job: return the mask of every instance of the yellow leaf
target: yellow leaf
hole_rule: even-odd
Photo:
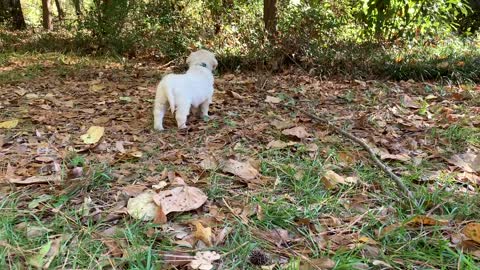
[[[9,129],[14,128],[18,125],[19,121],[18,119],[12,119],[12,120],[1,122],[0,123],[0,128],[2,128]]]
[[[204,227],[199,221],[195,221],[194,224],[196,228],[196,230],[194,234],[195,239],[200,240],[206,244],[208,246],[212,246],[212,229],[209,227]]]
[[[429,226],[440,225],[444,225],[448,223],[447,221],[438,220],[425,216],[417,216],[415,217],[406,223],[406,225],[413,225],[413,226],[417,225]]]
[[[98,142],[100,140],[104,133],[104,127],[96,126],[91,126],[88,130],[86,134],[84,134],[80,137],[85,144],[94,144]]]
[[[463,230],[463,234],[472,240],[478,243],[480,243],[480,223],[470,223],[466,225],[466,226]]]
[[[103,85],[99,84],[94,84],[90,86],[90,90],[94,92],[100,91],[104,89],[105,88],[107,88]]]

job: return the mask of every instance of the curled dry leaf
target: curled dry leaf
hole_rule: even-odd
[[[221,258],[219,254],[213,251],[203,251],[205,252],[200,252],[196,253],[195,257],[191,262],[190,264],[189,264],[192,269],[209,270],[213,268],[213,262],[220,259]]]
[[[462,232],[466,236],[477,243],[480,244],[480,223],[470,223],[466,225]]]
[[[207,197],[202,190],[198,189],[198,188],[185,185],[168,190],[161,191],[153,196],[154,202],[159,206],[161,206],[162,210],[165,215],[172,212],[181,212],[190,211],[198,208],[204,204],[207,200]]]
[[[289,136],[292,136],[301,139],[307,138],[313,136],[309,133],[308,133],[304,127],[300,126],[301,127],[296,127],[289,129],[284,130],[283,129],[282,134]]]
[[[1,128],[6,129],[10,129],[14,128],[18,125],[19,121],[18,119],[11,119],[13,120],[3,121],[5,122],[0,122],[0,130]]]
[[[295,126],[295,124],[293,122],[289,121],[285,121],[274,119],[271,123],[275,128],[281,130]]]
[[[80,137],[85,144],[94,144],[98,142],[102,137],[104,133],[104,127],[96,126],[91,126],[88,130],[86,134],[81,135],[81,137]]]
[[[222,171],[227,172],[237,176],[243,179],[244,180],[252,180],[259,176],[260,175],[257,169],[254,168],[250,163],[246,162],[241,162],[231,159],[228,160],[223,162]]]
[[[158,206],[155,203],[153,199],[154,195],[157,195],[152,190],[148,190],[144,192],[133,198],[130,198],[127,204],[127,211],[130,215],[136,219],[147,221],[151,221],[155,218],[157,214],[157,210]]]
[[[323,257],[323,258],[312,259],[307,261],[303,261],[300,263],[299,270],[304,270],[323,269],[327,270],[328,269],[332,269],[335,267],[336,263],[331,259],[327,257]]]

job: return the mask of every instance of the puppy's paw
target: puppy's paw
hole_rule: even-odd
[[[164,130],[163,125],[161,125],[155,124],[154,127],[155,130],[159,131],[163,131]]]

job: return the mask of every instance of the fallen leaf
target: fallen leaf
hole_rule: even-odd
[[[157,194],[151,190],[148,190],[135,197],[128,200],[127,207],[127,211],[130,215],[136,219],[147,221],[153,220],[156,216],[158,207],[155,203],[153,197]]]
[[[322,181],[327,189],[331,189],[336,188],[338,184],[346,184],[348,183],[343,176],[341,176],[333,171],[332,170],[327,170],[322,178]]]
[[[101,84],[93,84],[91,85],[90,86],[90,90],[95,92],[100,91],[106,88],[107,87]]]
[[[311,137],[311,134],[306,131],[304,127],[300,126],[301,127],[296,127],[289,129],[284,130],[283,129],[282,134],[289,136],[293,136],[296,137],[300,139],[305,139],[303,138]]]
[[[191,254],[184,252],[180,252],[171,251],[167,252],[161,252],[160,254],[162,258],[162,261],[169,265],[178,266],[183,266],[191,262],[196,257],[189,255]]]
[[[222,171],[230,173],[248,181],[254,179],[260,175],[257,169],[254,168],[250,163],[246,162],[241,162],[231,159],[228,160],[224,162],[223,161]]]
[[[25,179],[20,179],[12,178],[6,180],[10,183],[24,185],[32,184],[51,183],[60,182],[61,180],[61,176],[57,174],[58,175],[38,176],[32,176]]]
[[[51,199],[52,197],[51,195],[43,194],[34,199],[28,204],[28,208],[31,209],[38,207],[40,204],[41,203],[45,202]]]
[[[466,236],[477,243],[480,244],[480,223],[470,223],[466,225],[462,232]]]
[[[213,262],[220,259],[221,258],[219,254],[214,251],[202,251],[196,253],[194,258],[189,265],[192,269],[208,270],[213,269]]]
[[[467,152],[463,154],[458,154],[451,157],[453,158],[448,159],[448,162],[460,168],[469,173],[480,172],[480,154],[472,152]]]
[[[421,107],[421,106],[418,100],[414,99],[409,96],[405,94],[402,97],[402,103],[405,107],[410,108],[412,108],[417,109]]]
[[[446,69],[449,65],[450,64],[446,61],[442,62],[441,62],[436,65],[438,67],[436,68]]]
[[[98,142],[102,137],[104,133],[104,127],[96,126],[91,126],[88,130],[86,134],[84,134],[80,137],[85,144],[94,144]]]
[[[217,168],[218,167],[218,163],[216,159],[214,157],[210,156],[208,156],[200,162],[200,167],[201,167],[205,170],[213,170]]]
[[[324,269],[333,269],[336,265],[335,261],[327,257],[322,257],[324,258],[311,259],[307,261],[301,261],[300,265],[299,270],[305,270]]]
[[[410,160],[411,159],[409,155],[405,154],[392,154],[382,151],[380,153],[380,159],[385,160],[396,160],[403,161],[405,162]]]
[[[34,255],[26,259],[27,264],[32,266],[38,268],[48,269],[50,265],[54,258],[58,255],[60,247],[61,237],[57,237],[56,239],[50,240],[40,248],[38,252]]]
[[[18,119],[11,119],[13,120],[3,121],[5,122],[0,122],[0,128],[6,129],[10,129],[14,128],[18,125],[19,121]]]
[[[190,211],[198,208],[206,202],[208,198],[203,192],[203,191],[195,187],[184,185],[169,190],[161,191],[153,196],[153,199],[157,206],[161,206],[162,210],[165,215],[172,212],[181,212]]]
[[[269,96],[267,96],[265,100],[265,102],[275,104],[277,104],[281,102],[281,99],[277,97]]]
[[[441,220],[437,220],[433,218],[425,216],[416,216],[406,223],[406,225],[413,226],[427,226],[444,225],[448,224],[448,221]]]
[[[296,144],[296,142],[284,142],[279,140],[276,140],[269,142],[266,147],[268,148],[266,149],[282,149]]]
[[[205,227],[198,221],[193,222],[196,228],[194,235],[195,239],[200,240],[204,243],[209,247],[213,246],[212,245],[212,229],[209,227]]]
[[[295,126],[295,124],[293,122],[289,121],[283,121],[275,119],[271,123],[275,128],[281,130]]]

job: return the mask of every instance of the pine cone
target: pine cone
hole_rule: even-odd
[[[249,257],[249,261],[254,265],[260,266],[265,265],[267,265],[270,260],[268,254],[267,255],[264,251],[257,249],[256,249],[252,251]]]

